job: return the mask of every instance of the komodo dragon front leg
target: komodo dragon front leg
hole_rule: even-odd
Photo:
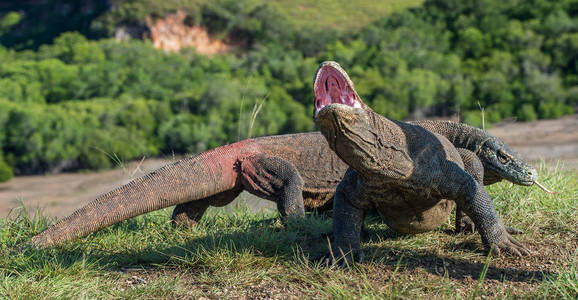
[[[456,148],[461,158],[464,165],[464,170],[473,177],[478,184],[484,185],[484,167],[478,156],[468,149],[460,148]],[[455,232],[471,233],[475,232],[475,224],[467,215],[462,207],[458,204],[456,211],[455,228]],[[522,231],[508,226],[504,226],[506,230],[509,234],[519,234],[523,233]]]

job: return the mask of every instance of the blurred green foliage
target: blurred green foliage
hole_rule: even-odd
[[[282,1],[271,4],[265,1],[178,1],[112,1],[114,9],[94,17],[89,27],[79,27],[79,32],[64,32],[50,43],[15,43],[13,31],[26,16],[10,13],[0,18],[0,95],[0,180],[19,174],[110,167],[116,160],[177,153],[197,153],[216,146],[253,136],[309,131],[314,129],[311,118],[313,94],[311,80],[318,63],[329,59],[338,61],[348,70],[362,98],[378,112],[396,119],[459,115],[466,123],[481,126],[480,106],[485,108],[487,123],[514,117],[525,121],[571,114],[578,103],[578,0],[507,0],[495,1],[427,0],[422,6],[397,12],[354,31],[335,30],[334,26],[308,28],[302,23],[297,24],[283,8],[286,3]],[[138,40],[117,41],[110,39],[93,40],[86,37],[112,35],[118,26],[142,26],[146,16],[160,17],[181,7],[190,17],[191,24],[203,24],[214,34],[245,46],[244,52],[209,57],[198,55],[191,48],[174,55],[154,49],[149,42]],[[251,113],[262,102],[262,107],[253,125]],[[38,30],[29,35],[34,40]]]
[[[0,182],[4,182],[10,180],[14,175],[12,169],[6,164],[1,156],[0,157]]]

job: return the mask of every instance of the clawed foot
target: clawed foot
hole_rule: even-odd
[[[530,255],[531,251],[524,245],[515,239],[507,233],[506,233],[501,241],[492,245],[492,254],[496,256],[500,256],[504,252],[520,257],[526,255]]]
[[[194,219],[189,217],[184,213],[179,213],[181,214],[173,214],[172,218],[171,219],[171,225],[175,228],[193,228],[197,226],[198,224],[197,220]]]
[[[334,234],[333,232],[330,232],[326,233],[322,233],[321,236],[322,239],[327,239],[331,242],[335,241],[334,240]],[[360,235],[360,236],[362,240],[366,240],[369,239],[370,235],[368,231],[364,228],[362,228]]]
[[[456,222],[455,233],[457,234],[461,233],[466,234],[470,234],[475,232],[475,224],[470,220],[472,219],[466,218],[468,219],[463,219],[459,222],[460,223]]]
[[[523,231],[512,227],[506,226],[504,226],[505,229],[507,233],[515,235],[519,234],[523,234],[524,233]]]
[[[471,218],[462,210],[458,208],[456,212],[455,229],[454,233],[457,234],[461,233],[468,234],[475,233],[476,229],[475,225]]]
[[[345,254],[339,247],[339,251],[332,251],[328,253],[318,255],[311,260],[315,262],[320,262],[322,266],[329,267],[337,265],[342,268],[348,268],[352,267],[355,263],[359,263],[364,259],[362,251],[356,251],[352,255],[351,251]],[[339,252],[339,255],[338,255],[334,252]]]
[[[464,218],[463,218],[458,222],[456,222],[455,234],[456,233],[457,234],[461,233],[466,234],[470,234],[475,232],[476,230],[475,225],[472,220],[468,217]],[[525,233],[523,231],[512,227],[506,226],[504,226],[506,232],[513,235],[521,234]]]

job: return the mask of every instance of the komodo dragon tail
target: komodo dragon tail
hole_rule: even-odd
[[[232,189],[236,184],[236,172],[234,168],[241,146],[236,144],[220,147],[203,153],[197,156],[181,160],[161,168],[101,196],[31,239],[27,245],[38,248],[44,248],[61,244],[138,215],[182,203],[204,198],[217,193]]]

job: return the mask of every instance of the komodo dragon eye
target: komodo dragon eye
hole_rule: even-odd
[[[504,164],[508,162],[509,160],[509,156],[501,150],[500,149],[497,153],[497,156],[500,162]]]

